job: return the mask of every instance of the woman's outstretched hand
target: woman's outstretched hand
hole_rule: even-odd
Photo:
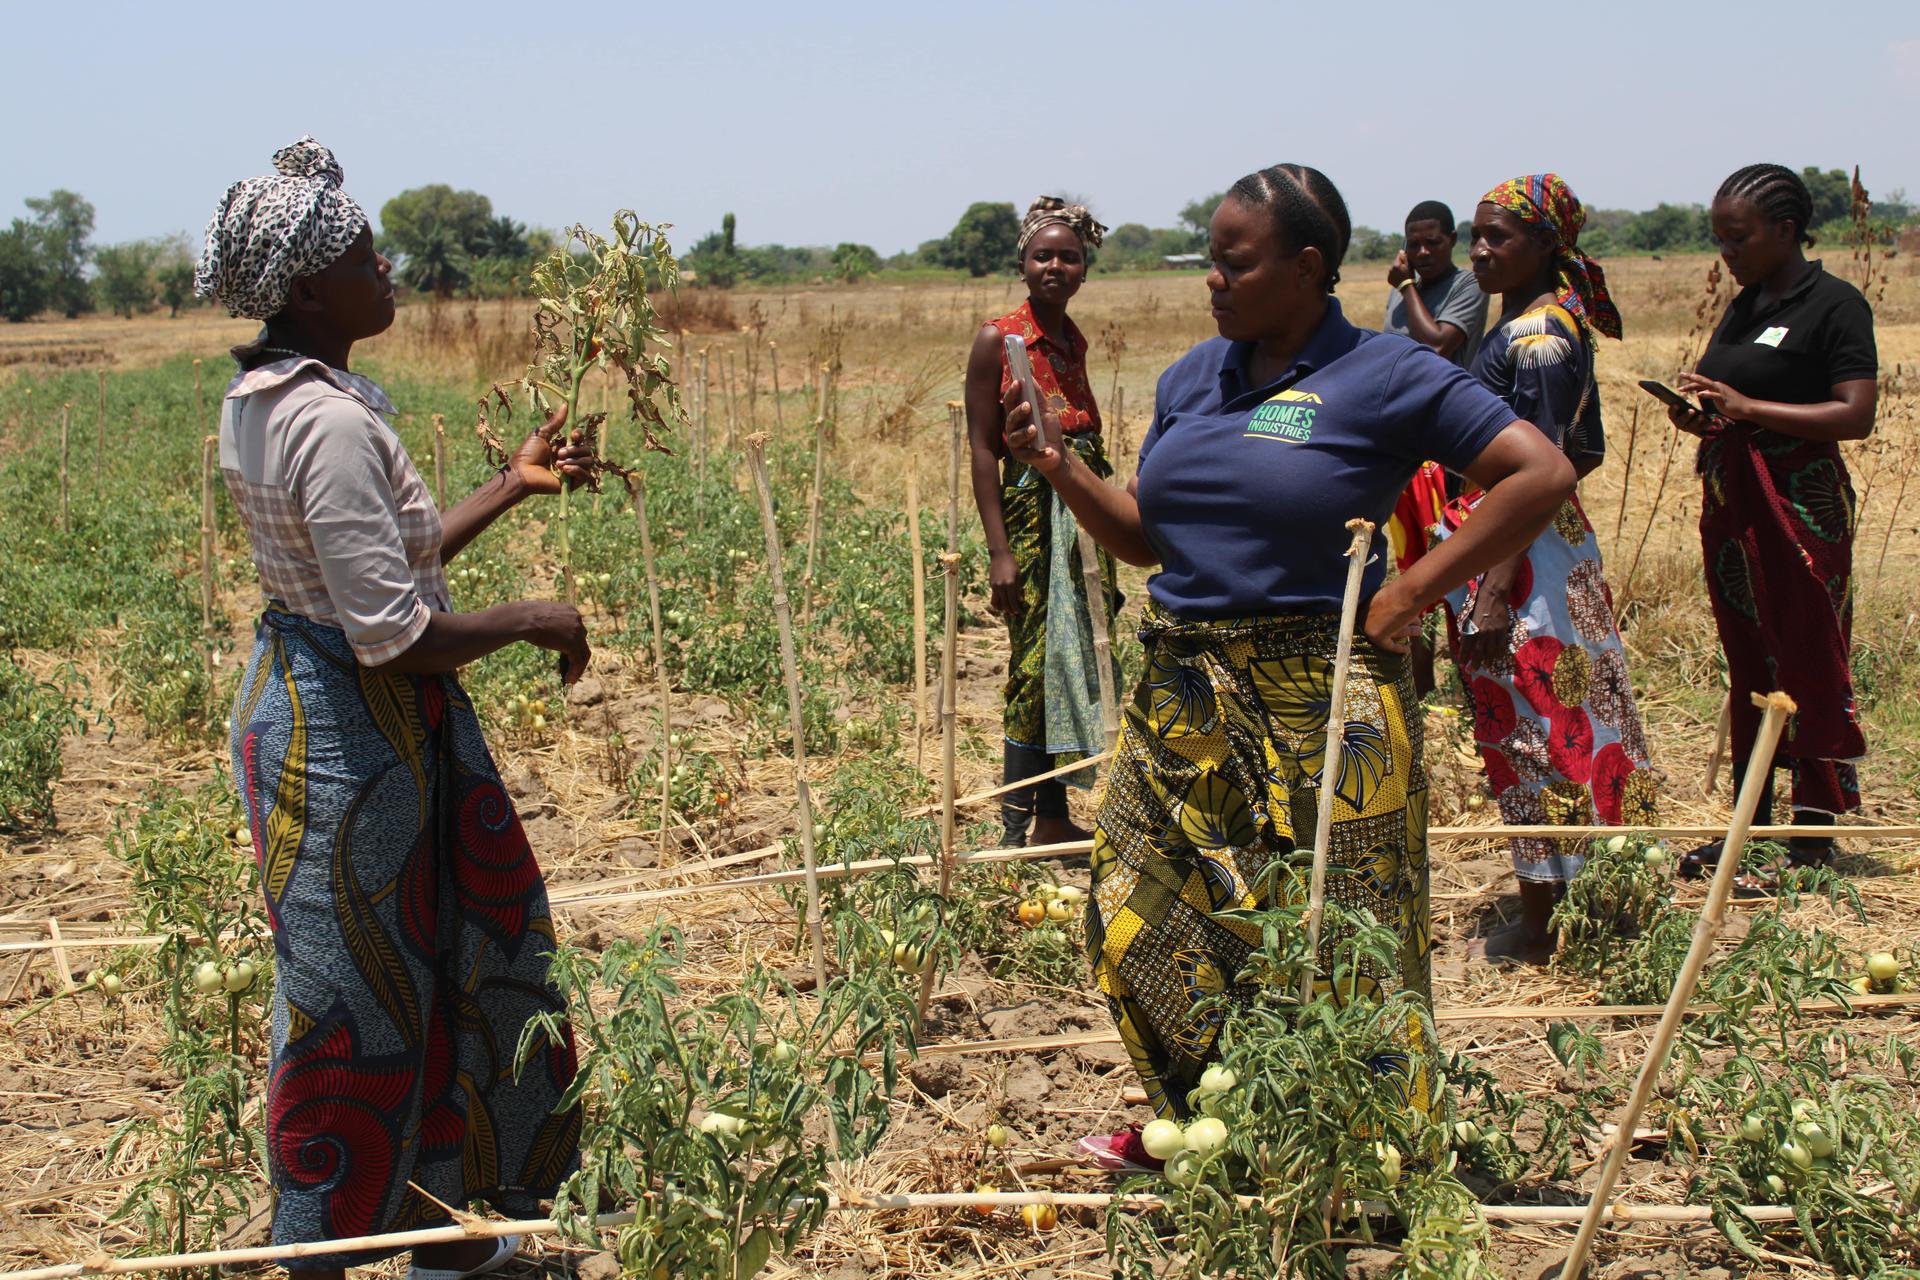
[[[1050,478],[1067,463],[1064,449],[1052,446],[1042,446],[1024,390],[1018,383],[1012,383],[1004,390],[1001,397],[1005,422],[1004,437],[1010,456],[1035,468]],[[1064,439],[1057,417],[1044,414],[1050,436],[1055,439]]]
[[[549,420],[531,434],[509,459],[509,467],[530,493],[559,494],[563,480],[568,489],[576,489],[590,477],[593,452],[579,429],[567,434],[563,429],[568,415],[563,405]]]

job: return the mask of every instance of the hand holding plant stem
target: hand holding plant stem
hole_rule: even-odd
[[[531,278],[537,305],[534,321],[536,356],[522,382],[536,411],[554,414],[547,427],[557,431],[560,423],[577,422],[570,444],[586,453],[559,459],[564,471],[571,460],[585,473],[582,481],[596,488],[598,472],[620,469],[593,456],[601,414],[579,417],[580,390],[589,371],[597,366],[616,368],[626,377],[630,416],[644,425],[646,447],[664,450],[653,429],[683,415],[665,351],[669,345],[648,293],[649,286],[677,286],[677,263],[660,230],[624,210],[615,214],[611,239],[576,224],[563,245],[532,269]],[[569,485],[560,483],[557,535],[567,602],[576,600],[571,554]]]

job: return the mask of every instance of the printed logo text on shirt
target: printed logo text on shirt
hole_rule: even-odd
[[[1258,407],[1247,425],[1245,435],[1250,438],[1265,438],[1303,444],[1309,440],[1318,406],[1323,402],[1318,394],[1288,388]]]

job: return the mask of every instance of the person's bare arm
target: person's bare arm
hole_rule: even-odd
[[[1008,447],[1013,456],[1036,467],[1055,488],[1079,522],[1098,543],[1118,559],[1139,567],[1157,567],[1160,558],[1145,537],[1136,496],[1137,477],[1123,490],[1099,478],[1072,451],[1061,447],[1034,448],[1037,432],[1032,423],[1032,414],[1021,387],[1009,386],[1002,400]],[[1049,435],[1060,435],[1056,423],[1049,428]]]
[[[1436,321],[1419,294],[1417,287],[1404,287],[1399,291],[1405,302],[1409,336],[1433,349],[1444,357],[1451,357],[1466,341],[1466,334],[1460,327],[1450,322]]]
[[[1794,404],[1750,399],[1727,384],[1692,373],[1680,374],[1677,389],[1712,401],[1720,416],[1786,435],[1821,442],[1835,442],[1864,439],[1870,435],[1877,410],[1877,382],[1873,379],[1856,379],[1835,384],[1831,389],[1832,400],[1811,404]],[[1709,420],[1706,415],[1669,409],[1670,420],[1693,434],[1702,434]]]
[[[1016,615],[1022,607],[1017,568],[1006,529],[1000,489],[1000,461],[993,444],[1002,434],[1002,411],[999,393],[1001,373],[1001,333],[991,325],[982,326],[969,352],[964,392],[968,431],[970,479],[989,552],[990,607],[1003,616]]]
[[[525,600],[465,613],[434,611],[429,614],[428,625],[416,641],[396,657],[370,669],[401,674],[437,674],[449,672],[521,640],[561,653],[567,660],[565,678],[571,684],[585,671],[591,657],[582,620],[576,608],[560,602]]]
[[[1471,515],[1453,535],[1443,540],[1375,595],[1367,611],[1365,630],[1372,643],[1394,652],[1407,652],[1407,637],[1418,629],[1420,615],[1451,589],[1524,552],[1575,488],[1574,468],[1562,451],[1530,422],[1515,421],[1499,433],[1466,468],[1467,477],[1486,492]]]

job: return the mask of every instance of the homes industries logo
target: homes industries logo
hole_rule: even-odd
[[[1318,406],[1322,404],[1321,397],[1316,393],[1289,388],[1280,392],[1257,408],[1248,423],[1244,434],[1248,438],[1268,439],[1294,443],[1306,443],[1310,438]]]

